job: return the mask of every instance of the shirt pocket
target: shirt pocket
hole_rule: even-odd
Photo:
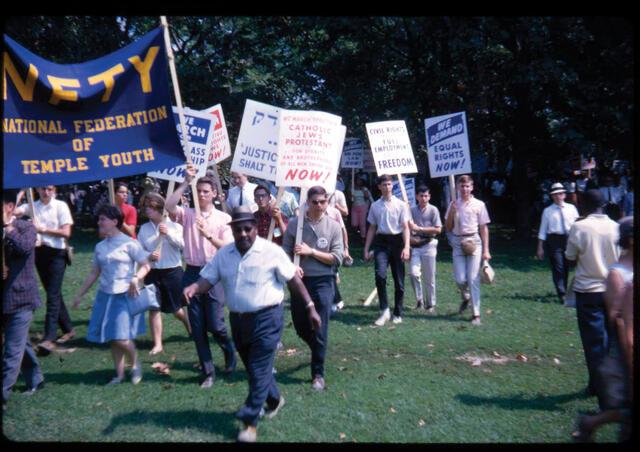
[[[257,286],[263,285],[266,281],[266,277],[265,273],[261,267],[253,265],[255,266],[247,266],[243,267],[242,272],[242,277],[241,282],[246,285]]]

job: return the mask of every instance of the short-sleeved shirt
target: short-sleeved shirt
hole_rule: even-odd
[[[486,207],[485,203],[477,199],[472,194],[467,202],[463,202],[462,199],[456,199],[456,204],[457,214],[454,221],[453,235],[466,235],[473,234],[478,232],[478,227],[490,223],[490,219]],[[445,218],[449,215],[450,206],[446,211]]]
[[[233,242],[222,247],[214,257],[200,272],[200,276],[214,285],[218,282],[222,283],[228,309],[232,312],[244,313],[251,312],[282,303],[284,296],[284,285],[295,276],[295,267],[283,250],[278,246],[257,236],[254,245],[242,256]]]
[[[408,205],[401,200],[394,196],[391,196],[391,200],[387,201],[383,198],[379,199],[372,204],[367,217],[367,221],[371,224],[377,227],[377,233],[382,234],[391,234],[396,235],[403,232],[404,224],[408,222],[410,213]]]
[[[49,229],[59,229],[65,225],[72,225],[74,224],[69,207],[65,202],[52,198],[48,204],[44,204],[39,200],[34,202],[36,217],[38,224]],[[37,234],[37,243],[53,248],[60,249],[65,249],[65,238],[48,234]],[[31,216],[30,204],[25,204],[24,214]]]
[[[419,205],[412,208],[411,211],[413,221],[417,226],[424,227],[442,227],[440,215],[438,209],[434,205],[427,203],[424,209],[421,209]]]
[[[124,203],[119,206],[123,214],[124,218],[124,224],[131,225],[129,226],[134,226],[133,234],[132,238],[136,239],[136,235],[135,228],[137,225],[137,212],[135,208],[131,205]]]
[[[369,193],[369,199],[371,199],[371,195],[369,191],[365,186],[361,189],[355,188],[352,192],[353,200],[353,204],[352,204],[354,207],[368,205],[368,201],[365,197],[365,193]]]
[[[150,221],[142,225],[139,231],[138,239],[147,253],[151,253],[155,251],[162,239],[162,245],[160,249],[160,259],[154,262],[150,262],[152,269],[168,269],[177,267],[182,265],[182,251],[184,247],[183,228],[179,223],[168,220],[163,220],[167,227],[167,233],[163,239],[159,232],[159,228],[160,224],[156,225]]]
[[[177,206],[175,216],[175,220],[183,226],[184,242],[184,257],[187,265],[196,266],[203,266],[216,255],[217,249],[205,236],[198,231],[195,220],[196,216],[195,209]],[[201,212],[202,216],[206,223],[206,230],[208,234],[227,243],[233,241],[232,231],[228,224],[231,220],[231,216],[223,212],[213,208],[209,213]]]
[[[347,204],[346,199],[344,193],[340,190],[336,189],[336,190],[329,198],[329,204],[330,206],[335,208],[336,204],[337,205],[343,208],[347,208]]]
[[[543,212],[538,237],[538,239],[545,241],[547,238],[547,234],[551,234],[568,235],[572,225],[579,216],[578,212],[574,205],[569,203],[564,203],[560,206],[554,203],[553,204],[545,208]]]
[[[140,243],[125,234],[120,232],[116,236],[107,238],[101,241],[96,245],[93,260],[93,266],[99,268],[101,272],[99,278],[99,290],[109,294],[119,294],[127,291],[131,280],[136,272],[136,263],[143,263],[147,258],[148,254],[142,247]]]
[[[568,260],[577,260],[574,283],[574,291],[582,293],[592,293],[605,292],[606,288],[605,282],[608,275],[609,268],[618,260],[620,252],[617,244],[619,231],[619,225],[603,214],[592,214],[583,219],[574,223],[569,233],[565,255]]]

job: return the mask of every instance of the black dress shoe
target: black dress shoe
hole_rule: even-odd
[[[44,380],[37,385],[37,386],[29,388],[22,392],[23,395],[30,396],[34,394],[38,391],[44,388],[45,384]]]

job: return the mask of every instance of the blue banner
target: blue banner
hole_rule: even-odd
[[[169,91],[167,65],[162,29],[159,27],[128,46],[106,56],[80,64],[62,65],[50,62],[32,53],[4,34],[5,50],[3,54],[4,107],[3,126],[4,188],[11,188],[66,184],[116,178],[174,167],[185,162],[185,156],[178,140]]]

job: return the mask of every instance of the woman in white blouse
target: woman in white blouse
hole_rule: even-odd
[[[119,208],[113,205],[104,205],[98,211],[98,231],[103,240],[96,245],[91,271],[84,282],[73,302],[73,307],[77,308],[86,293],[98,279],[99,286],[93,306],[86,339],[90,342],[101,343],[110,342],[116,375],[108,384],[111,385],[121,383],[125,377],[125,358],[132,365],[131,380],[133,384],[138,384],[142,378],[142,371],[134,341],[136,336],[145,334],[145,325],[143,312],[134,316],[129,313],[127,294],[132,297],[139,295],[138,282],[144,278],[150,269],[146,254],[139,242],[120,232],[123,221],[123,215]],[[139,267],[136,273],[136,263]]]
[[[183,230],[181,225],[163,217],[165,199],[157,193],[151,192],[144,196],[140,203],[143,212],[150,221],[142,225],[138,233],[138,240],[148,255],[148,259],[151,263],[151,270],[144,281],[145,285],[150,284],[155,284],[159,295],[160,310],[149,310],[149,322],[154,344],[149,354],[154,355],[163,352],[162,335],[162,321],[161,312],[171,313],[183,323],[190,336],[191,330],[187,315],[183,308],[182,285],[183,272],[181,254],[184,247]]]

